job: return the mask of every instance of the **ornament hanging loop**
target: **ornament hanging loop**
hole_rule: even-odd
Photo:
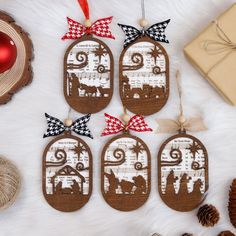
[[[148,21],[146,20],[145,13],[145,0],[141,0],[141,5],[142,17],[139,21],[139,25],[143,28],[144,28],[148,25]]]
[[[85,25],[87,28],[91,27],[92,24],[90,20],[90,13],[88,4],[87,0],[77,0],[84,14],[85,18]]]
[[[184,123],[186,122],[186,119],[184,115],[182,99],[182,92],[180,78],[181,75],[179,70],[177,70],[176,73],[176,80],[178,92],[179,100],[179,113],[178,120],[180,124],[180,132],[183,133],[183,132],[185,133],[186,131],[184,127]]]

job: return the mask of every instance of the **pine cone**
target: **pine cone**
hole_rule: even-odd
[[[212,205],[210,205],[206,204],[199,208],[197,215],[199,221],[202,225],[207,227],[211,227],[218,223],[220,217],[219,214],[218,210]]]
[[[231,222],[234,227],[236,227],[236,180],[235,178],[232,182],[232,183],[229,193],[229,202],[228,207],[229,217]]]
[[[220,236],[235,236],[235,234],[234,234],[230,231],[223,231],[219,234],[217,235]]]

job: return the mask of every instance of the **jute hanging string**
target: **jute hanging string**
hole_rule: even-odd
[[[160,133],[166,133],[183,132],[188,131],[193,132],[202,131],[207,129],[203,122],[202,118],[198,117],[186,119],[184,115],[183,105],[182,98],[182,90],[180,80],[180,72],[178,69],[176,72],[176,80],[178,93],[179,101],[179,115],[177,119],[176,120],[170,119],[156,119],[157,122],[159,126],[157,132]]]

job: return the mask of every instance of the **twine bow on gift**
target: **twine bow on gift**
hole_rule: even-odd
[[[215,24],[216,28],[216,34],[219,39],[220,40],[205,40],[203,43],[203,47],[208,54],[217,54],[227,51],[233,52],[231,51],[236,50],[236,42],[232,42],[232,41],[227,35],[223,29],[222,29],[217,20],[216,20],[212,22]]]
[[[182,100],[182,92],[180,84],[180,72],[178,71],[177,70],[176,77],[178,91],[179,101],[179,107],[180,113],[177,120],[167,119],[156,119],[158,126],[157,132],[160,133],[170,133],[179,132],[183,133],[187,131],[193,132],[202,131],[203,131],[207,129],[203,122],[202,118],[199,117],[186,119],[184,116]]]
[[[86,136],[92,138],[93,138],[90,131],[87,126],[87,123],[90,119],[90,114],[84,116],[76,120],[69,125],[68,126],[63,123],[63,122],[56,118],[51,116],[46,113],[45,114],[46,119],[47,121],[48,127],[43,137],[56,136],[61,134],[65,132],[69,132],[72,131],[79,135]]]
[[[106,127],[102,133],[102,136],[111,135],[109,134],[114,134],[118,133],[122,131],[127,132],[128,130],[132,130],[137,132],[141,132],[152,131],[152,129],[147,125],[142,116],[138,115],[133,116],[128,122],[129,123],[125,124],[119,119],[115,117],[108,115],[110,114],[105,113],[106,123]]]
[[[62,37],[62,40],[69,39],[77,39],[83,36],[88,34],[89,35],[93,34],[100,37],[110,38],[115,39],[115,38],[112,34],[109,28],[109,24],[111,23],[113,17],[109,17],[100,19],[91,24],[90,20],[89,7],[87,1],[88,0],[78,0],[78,2],[84,14],[86,20],[85,21],[85,25],[80,24],[80,23],[75,21],[68,17],[67,16],[68,26],[69,28],[67,33]]]

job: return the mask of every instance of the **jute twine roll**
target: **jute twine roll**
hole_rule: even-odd
[[[0,210],[6,209],[14,203],[19,192],[21,184],[21,177],[18,168],[12,163],[4,158],[0,156]]]
[[[3,20],[0,19],[0,31],[3,32],[9,36],[14,42],[16,46],[17,50],[17,56],[16,61],[12,68],[4,73],[0,74],[0,96],[2,96],[10,90],[21,78],[24,71],[26,60],[26,50],[24,42],[21,37],[19,33],[8,23]]]

